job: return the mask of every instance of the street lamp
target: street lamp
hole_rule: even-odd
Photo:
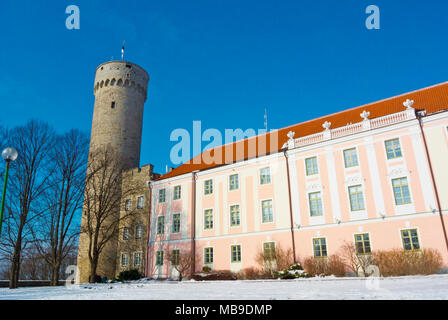
[[[2,158],[5,160],[6,164],[6,168],[4,176],[3,190],[1,203],[0,212],[0,236],[1,238],[2,225],[4,208],[6,191],[6,190],[9,168],[10,163],[16,159],[18,155],[17,151],[13,148],[7,147],[9,148],[4,149],[2,153]]]

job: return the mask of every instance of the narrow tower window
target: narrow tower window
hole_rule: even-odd
[[[115,101],[112,101],[111,106],[112,109],[115,108]]]

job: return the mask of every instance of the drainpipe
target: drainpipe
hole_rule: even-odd
[[[293,214],[292,203],[291,192],[290,181],[289,162],[287,152],[285,148],[284,153],[286,166],[287,172],[288,192],[289,204],[290,212],[290,216],[291,234],[292,244],[294,263],[296,263],[296,255],[295,244],[294,233],[293,226],[294,228],[293,221]]]
[[[191,224],[191,237],[192,243],[191,247],[192,263],[192,267],[191,274],[195,273],[196,267],[196,254],[195,237],[195,233],[196,211],[196,184],[197,174],[198,170],[192,172],[192,203]]]
[[[445,244],[448,252],[448,240],[446,228],[443,218],[440,200],[437,187],[435,180],[435,176],[433,170],[431,161],[427,144],[425,134],[423,128],[422,120],[425,114],[425,111],[419,111],[415,114],[417,114],[417,118],[418,120],[424,146],[426,156],[430,171],[432,184],[433,184],[433,188],[435,193],[436,200],[442,227],[442,229],[444,234]]]
[[[145,274],[146,272],[145,276],[148,277],[149,275],[149,253],[150,249],[149,245],[150,241],[150,227],[152,207],[152,186],[151,181],[149,181],[147,182],[149,189],[149,210],[147,226],[147,236],[148,234],[147,243],[147,252]]]

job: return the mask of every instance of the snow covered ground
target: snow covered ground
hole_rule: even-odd
[[[385,299],[389,300],[402,299],[439,299],[448,300],[448,274],[442,275],[398,277],[372,279],[364,278],[336,278],[332,277],[288,280],[220,281],[209,281],[205,282],[189,281],[180,282],[168,281],[143,281],[127,283],[77,285],[57,287],[23,288],[12,290],[5,288],[0,288],[0,299],[32,299],[83,300],[108,299],[135,300],[141,299],[174,300],[265,300],[275,299],[284,300],[291,299],[295,300],[320,299]]]

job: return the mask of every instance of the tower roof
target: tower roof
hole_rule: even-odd
[[[360,113],[364,111],[370,112],[369,119],[377,118],[406,110],[402,103],[408,99],[415,101],[413,107],[416,109],[424,109],[429,114],[445,110],[448,110],[448,82],[439,84],[375,102],[370,103],[300,123],[283,128],[278,130],[275,136],[271,132],[237,141],[229,145],[221,146],[205,151],[188,162],[181,165],[171,171],[161,176],[158,180],[161,180],[188,173],[198,170],[204,170],[213,168],[230,163],[225,157],[225,149],[232,148],[233,162],[245,160],[281,151],[284,144],[288,139],[287,135],[289,131],[295,132],[294,138],[302,137],[323,131],[322,124],[328,120],[333,128],[346,126],[350,122],[356,123],[361,121]],[[212,157],[220,152],[222,159],[221,164],[212,163],[208,164],[203,161],[203,156]],[[255,138],[258,150],[249,150],[249,142],[253,142]],[[271,147],[270,138],[278,138],[278,143],[276,147]],[[243,149],[245,154],[238,154],[239,147]]]

